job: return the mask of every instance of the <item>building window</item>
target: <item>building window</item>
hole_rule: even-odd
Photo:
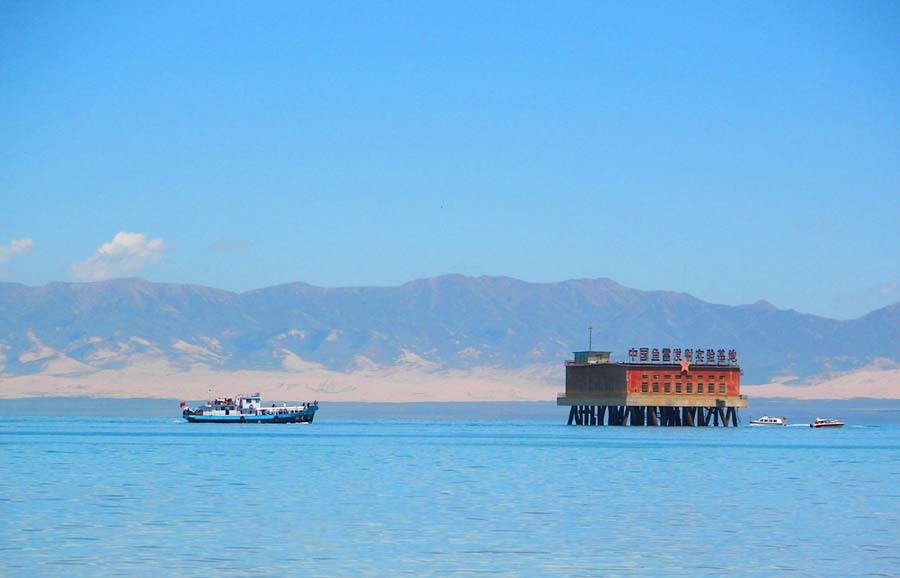
[[[659,380],[659,375],[654,375],[653,378],[655,380]]]
[[[720,383],[719,386],[719,394],[725,394],[726,392],[726,387],[724,383]]]
[[[678,394],[682,393],[682,383],[678,382],[676,382],[675,387],[675,393]]]
[[[687,383],[686,386],[686,393],[691,394],[693,393],[693,387],[692,383]]]
[[[713,394],[714,392],[714,385],[713,383],[709,383],[707,389],[708,394]]]
[[[667,382],[664,385],[664,393],[671,393],[671,384]]]
[[[721,375],[719,378],[720,381],[724,381],[726,380],[726,376],[725,375]]]
[[[715,376],[711,375],[709,375],[708,378],[709,381],[713,381],[715,380]]]
[[[643,375],[642,373],[642,378],[646,380],[648,378],[648,374],[644,373]]]
[[[641,385],[641,392],[643,393],[647,393],[648,391],[648,382],[642,382]]]
[[[653,391],[654,393],[658,393],[659,391],[659,384],[658,382],[654,382],[653,385]]]
[[[702,394],[703,392],[703,384],[702,382],[698,382],[697,385],[697,394]]]
[[[668,380],[670,379],[670,375],[664,375],[664,377],[667,381]]]

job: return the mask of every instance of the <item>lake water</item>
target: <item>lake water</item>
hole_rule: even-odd
[[[477,575],[526,576],[895,576],[900,575],[900,426],[850,426],[837,430],[813,430],[807,427],[707,429],[603,427],[579,428],[556,423],[525,423],[393,420],[319,420],[311,426],[194,425],[170,418],[3,418],[0,427],[0,577],[191,576],[318,576]]]

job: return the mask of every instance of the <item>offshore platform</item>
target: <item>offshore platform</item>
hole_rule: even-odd
[[[748,399],[739,393],[741,371],[735,350],[713,349],[649,348],[631,348],[628,353],[630,361],[614,362],[607,351],[574,351],[574,359],[566,361],[566,391],[557,396],[557,406],[571,406],[568,419],[568,425],[690,426],[694,427],[739,425],[737,409],[747,407]]]

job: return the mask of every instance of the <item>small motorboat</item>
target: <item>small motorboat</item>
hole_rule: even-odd
[[[830,419],[816,418],[814,422],[810,424],[810,428],[836,427],[841,427],[845,425],[844,422],[838,421],[840,420]]]
[[[784,417],[763,416],[755,420],[751,416],[750,425],[755,426],[787,426],[787,419],[788,418]]]

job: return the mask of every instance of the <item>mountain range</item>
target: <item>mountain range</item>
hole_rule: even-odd
[[[765,301],[739,306],[713,305],[681,292],[632,290],[609,279],[582,279],[553,283],[530,283],[506,277],[449,275],[413,281],[397,287],[323,288],[298,282],[239,293],[200,286],[156,283],[135,278],[88,283],[52,283],[39,287],[0,282],[0,377],[65,375],[76,376],[164,361],[170,373],[200,367],[219,372],[258,371],[301,372],[313,366],[339,374],[413,366],[425,371],[523,370],[532,367],[559,368],[572,351],[588,349],[590,325],[592,349],[609,350],[622,361],[631,347],[735,348],[747,383],[794,380],[799,383],[882,363],[894,368],[900,361],[900,302],[854,320],[841,321],[774,307]]]

